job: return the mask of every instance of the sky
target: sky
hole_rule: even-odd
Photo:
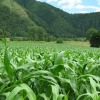
[[[96,12],[100,12],[100,0],[36,0],[38,1],[45,2],[56,7],[61,9],[65,11],[65,12],[72,13],[72,14],[75,13],[85,13]]]

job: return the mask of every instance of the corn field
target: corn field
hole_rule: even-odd
[[[12,45],[7,45],[5,40],[3,39],[4,46],[0,48],[0,100],[100,100],[100,49],[90,49],[88,48],[83,50],[82,48],[75,49],[75,47],[73,50],[72,46],[68,48],[68,45],[67,48],[64,46],[63,47],[67,49],[64,50],[60,48],[61,44],[56,46],[61,49],[57,51],[57,48],[53,49],[47,48],[51,46],[46,47],[41,46],[41,47],[29,45],[25,44],[26,45],[21,45],[15,44],[11,46]],[[50,47],[53,48],[54,46]]]

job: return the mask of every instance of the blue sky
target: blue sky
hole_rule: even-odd
[[[85,13],[96,12],[100,12],[100,0],[36,0],[38,1],[45,2],[56,7],[61,9],[69,13]]]

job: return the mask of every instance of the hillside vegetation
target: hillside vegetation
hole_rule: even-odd
[[[81,37],[85,36],[85,32],[90,28],[93,27],[99,29],[100,23],[100,18],[99,20],[100,14],[100,13],[96,13],[82,14],[70,14],[63,11],[50,5],[43,2],[39,2],[35,0],[16,0],[18,3],[27,9],[29,15],[32,19],[33,20],[39,25],[43,27],[47,30],[47,32],[57,37],[70,37],[74,36]]]
[[[99,11],[98,13],[80,14],[70,14],[52,6],[46,3],[37,1],[35,0],[0,0],[0,21],[0,29],[4,30],[12,34],[10,35],[12,36],[27,37],[31,39],[32,40],[39,40],[39,36],[40,37],[42,37],[40,40],[43,40],[50,36],[50,37],[54,37],[59,38],[59,37],[66,38],[83,37],[87,36],[85,34],[88,29],[92,27],[98,29],[99,29],[100,23],[100,15]]]
[[[33,22],[27,13],[24,8],[14,1],[12,0],[1,0],[0,3],[0,23],[1,21],[0,26],[0,34],[3,38],[3,36],[10,37],[28,37],[25,39],[32,37],[35,33],[36,35],[35,34],[34,39],[37,39],[39,31],[41,31],[42,34],[44,34],[44,32],[45,32],[43,28],[36,25],[34,21]],[[33,29],[34,31],[34,32],[32,31]]]

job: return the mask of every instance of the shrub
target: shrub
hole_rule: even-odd
[[[63,39],[59,38],[59,40],[58,38],[56,42],[59,43],[63,43]]]
[[[89,40],[90,40],[93,34],[97,34],[98,32],[98,30],[94,28],[91,28],[87,30],[86,35],[86,39]]]
[[[48,36],[46,39],[46,42],[50,42],[51,40],[50,36],[49,38]]]
[[[100,47],[100,33],[96,34],[95,34],[91,36],[90,41],[90,46],[93,47]]]

